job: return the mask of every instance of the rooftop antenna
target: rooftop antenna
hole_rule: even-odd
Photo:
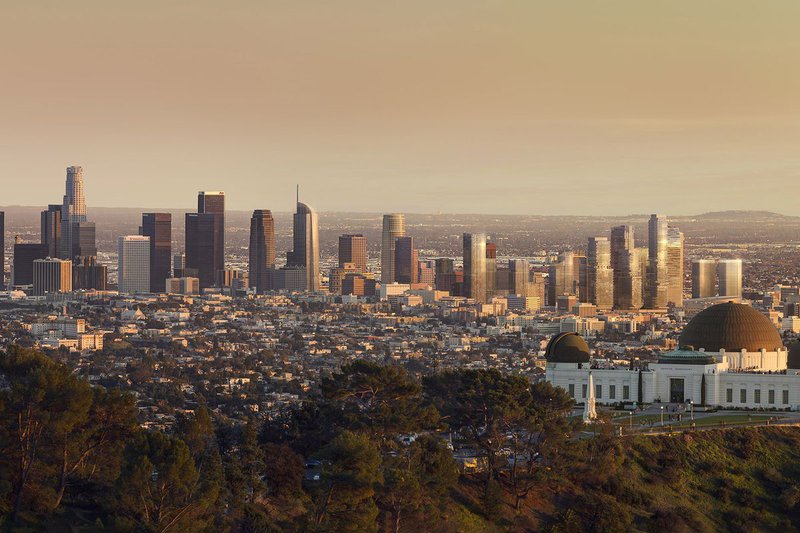
[[[296,187],[296,200],[299,205],[299,184],[297,184]]]

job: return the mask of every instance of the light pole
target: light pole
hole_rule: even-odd
[[[664,405],[660,406],[660,415],[661,425],[663,428],[663,422],[664,422],[663,418],[664,410]]]
[[[629,414],[629,418],[630,424],[629,424],[631,431],[632,429],[632,421],[633,411],[630,411]]]
[[[694,420],[693,415],[693,401],[690,400],[689,402],[690,408],[690,417],[692,421]]]

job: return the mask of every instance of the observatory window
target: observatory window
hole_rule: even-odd
[[[760,404],[761,402],[761,393],[760,389],[756,389],[754,392],[754,401],[756,404]]]
[[[629,385],[623,385],[623,399],[625,400],[629,400],[630,398],[630,389]]]
[[[789,403],[789,391],[787,390],[783,390],[782,393],[782,402],[784,405],[788,405]]]
[[[740,403],[747,403],[747,390],[743,388],[744,389],[740,389]]]
[[[586,384],[582,384],[582,397],[585,398],[587,397],[587,389],[588,385]]]
[[[575,384],[569,384],[569,393],[570,397],[574,399],[575,397]]]
[[[602,386],[601,384],[597,384],[595,387],[595,394],[598,399],[602,397]]]
[[[729,404],[733,403],[733,389],[730,388],[726,390],[726,402]]]
[[[616,389],[615,385],[610,385],[609,388],[609,398],[613,400],[614,399],[616,398]]]
[[[774,404],[775,402],[775,391],[773,390],[769,390],[768,393],[768,401],[770,404]]]

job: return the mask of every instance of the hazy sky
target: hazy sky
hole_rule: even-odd
[[[198,189],[225,189],[230,209],[293,209],[294,183],[300,183],[303,199],[320,210],[558,214],[694,213],[731,208],[767,209],[800,215],[800,0],[649,0],[519,1],[419,0],[155,1],[5,0],[0,5],[0,159],[3,165],[1,204],[39,205],[61,201],[66,165],[84,166],[88,206],[191,207]]]

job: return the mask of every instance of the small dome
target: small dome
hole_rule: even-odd
[[[682,348],[665,353],[659,356],[658,362],[664,364],[704,365],[713,364],[715,361],[714,357],[709,353],[696,351],[689,348]]]
[[[788,355],[787,368],[795,370],[800,369],[800,341],[799,341],[792,344],[789,348]]]
[[[679,347],[691,347],[695,350],[703,349],[708,352],[718,352],[722,350],[736,352],[743,350],[754,352],[764,349],[770,352],[784,349],[782,339],[777,329],[767,317],[748,305],[728,302],[711,306],[697,314],[685,327],[679,339]]]
[[[548,362],[571,363],[588,363],[590,360],[590,351],[588,345],[581,336],[574,332],[560,333],[551,338],[546,348],[545,356]]]

